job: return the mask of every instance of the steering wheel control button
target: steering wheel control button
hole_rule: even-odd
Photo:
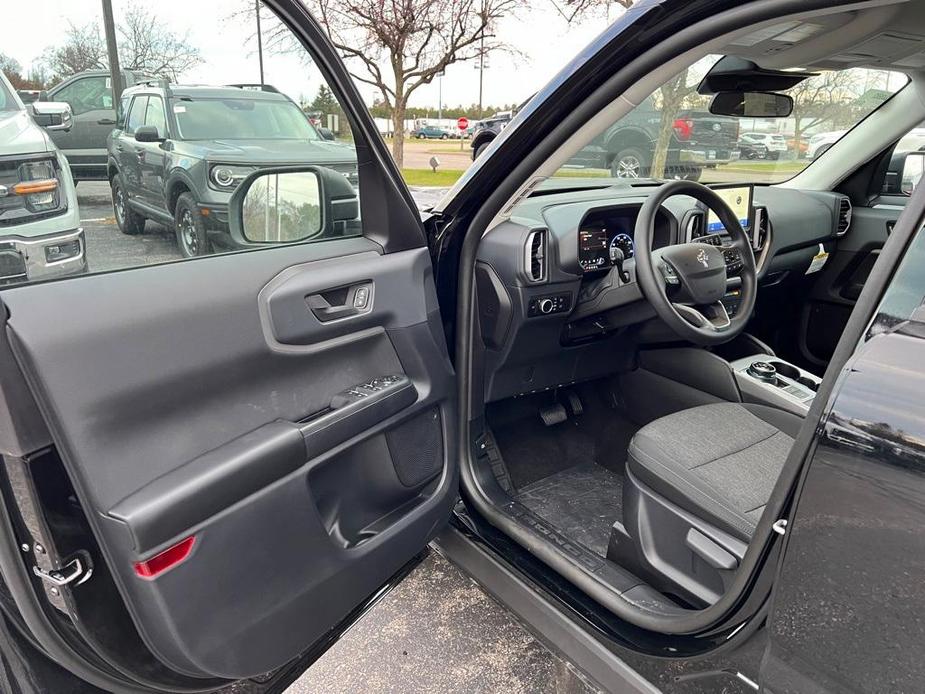
[[[777,379],[777,370],[772,364],[762,361],[755,361],[747,368],[747,373],[753,377],[763,382],[775,383]]]
[[[662,273],[665,280],[668,284],[675,285],[679,284],[680,282],[676,272],[673,267],[666,263],[662,265]]]
[[[544,296],[531,299],[528,305],[528,317],[544,316],[571,311],[571,293],[561,294]]]

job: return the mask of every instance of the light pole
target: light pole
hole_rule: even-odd
[[[261,87],[265,83],[264,78],[264,72],[263,51],[260,14],[260,0],[255,0],[256,23],[257,27],[258,56],[260,80]]]
[[[445,73],[446,72],[442,71],[437,74],[438,82],[438,122],[442,121],[442,80]]]
[[[122,88],[121,70],[119,61],[112,5],[111,0],[102,0],[103,19],[110,73],[111,86],[113,97],[113,108],[117,110],[121,98]]]

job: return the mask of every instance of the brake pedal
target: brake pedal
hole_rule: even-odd
[[[540,415],[544,425],[548,427],[563,423],[569,418],[565,407],[560,402],[540,409]]]
[[[584,412],[583,404],[577,393],[571,391],[567,393],[567,406],[573,416],[581,416]]]

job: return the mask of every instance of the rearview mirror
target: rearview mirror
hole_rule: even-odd
[[[72,128],[73,122],[73,116],[71,108],[69,104],[65,102],[50,102],[36,101],[31,106],[32,115],[35,122],[49,131],[58,131],[67,132]]]
[[[726,91],[715,94],[709,108],[711,114],[737,117],[756,118],[784,118],[790,115],[793,109],[793,99],[788,95],[770,92],[755,92]]]
[[[292,243],[315,239],[355,235],[360,228],[358,199],[355,190],[346,178],[336,171],[323,167],[281,167],[256,171],[243,180],[234,193],[229,204],[229,230],[233,239],[241,246],[250,246]]]

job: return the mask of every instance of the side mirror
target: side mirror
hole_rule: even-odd
[[[274,244],[294,243],[317,238],[331,238],[353,235],[360,229],[359,214],[359,203],[356,192],[348,180],[339,172],[320,166],[290,166],[263,169],[253,172],[239,184],[229,203],[229,231],[234,241],[243,248]]]
[[[164,142],[165,138],[161,136],[156,127],[152,125],[144,125],[137,128],[134,136],[136,141],[144,143],[157,143]]]
[[[737,117],[756,118],[784,118],[790,115],[793,109],[793,99],[788,95],[770,92],[723,91],[718,93],[713,97],[709,109],[711,114]]]
[[[319,134],[324,140],[329,141],[335,141],[336,137],[332,130],[328,128],[324,127],[318,127],[317,130]]]
[[[900,160],[902,164],[898,177],[894,177],[894,191],[886,191],[908,196],[910,196],[920,183],[925,173],[925,151],[912,151],[902,155]]]
[[[69,104],[64,102],[53,102],[37,101],[32,104],[32,109],[33,120],[39,125],[50,131],[60,131],[65,132],[70,131],[73,125],[73,116],[71,108]]]

